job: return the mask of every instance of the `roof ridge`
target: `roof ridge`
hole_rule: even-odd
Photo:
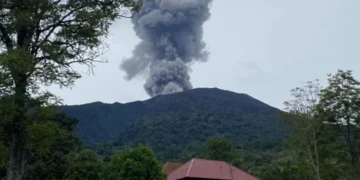
[[[195,158],[194,157],[191,161],[189,168],[187,172],[186,177],[188,177],[193,164]]]
[[[164,165],[168,164],[172,164],[176,163],[183,164],[183,162],[177,161],[167,161]]]
[[[223,162],[227,164],[231,164],[227,162],[222,160],[218,160],[208,159],[204,159],[194,158],[192,159],[198,160],[211,161],[219,162]]]
[[[193,158],[184,164],[178,169],[173,172],[172,172],[170,176],[168,176],[168,180],[174,180],[177,178],[187,178],[191,177],[193,178],[197,177],[202,178],[215,178],[225,180],[231,180],[235,179],[239,177],[249,178],[252,180],[258,180],[257,177],[256,177],[245,171],[234,166],[230,163],[223,161],[205,159]],[[205,167],[209,168],[209,170],[205,170],[207,169]]]

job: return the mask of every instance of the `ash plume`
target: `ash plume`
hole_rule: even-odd
[[[150,96],[155,96],[161,94],[165,94],[192,89],[189,73],[190,69],[189,65],[195,61],[207,61],[209,52],[205,50],[206,45],[203,39],[203,23],[208,20],[210,16],[210,4],[212,0],[144,0],[143,4],[139,12],[133,14],[132,21],[136,35],[142,40],[136,46],[132,53],[132,57],[124,59],[120,66],[121,69],[126,72],[126,79],[130,80],[137,76],[146,72],[147,78],[144,88]]]

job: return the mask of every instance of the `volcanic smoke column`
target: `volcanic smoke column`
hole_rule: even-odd
[[[136,34],[142,41],[134,48],[132,57],[125,59],[119,67],[127,73],[126,79],[130,80],[140,74],[146,73],[147,79],[144,87],[146,91],[151,97],[159,94],[166,94],[191,89],[192,87],[189,74],[189,65],[194,61],[207,61],[209,52],[205,50],[206,45],[203,39],[203,23],[210,18],[210,4],[212,0],[145,0],[142,7],[139,12],[133,15],[132,21]]]

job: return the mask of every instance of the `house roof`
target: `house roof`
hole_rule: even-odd
[[[177,180],[182,179],[187,177],[194,178],[202,178],[222,180],[259,180],[259,179],[233,166],[223,161],[219,161],[200,159],[192,159],[186,163],[182,166],[178,168],[167,176],[167,180]]]
[[[162,173],[163,171],[166,175],[170,175],[169,174],[177,169],[183,165],[183,163],[175,162],[168,162],[164,164],[162,169]]]

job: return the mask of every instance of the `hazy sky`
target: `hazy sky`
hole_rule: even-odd
[[[212,16],[204,27],[204,38],[211,54],[208,62],[195,64],[192,68],[191,78],[194,87],[216,87],[236,92],[248,94],[268,104],[279,108],[283,107],[282,103],[290,97],[289,90],[308,80],[319,79],[324,82],[328,73],[335,72],[339,69],[352,69],[356,78],[360,79],[360,0],[214,0],[212,7]],[[105,56],[109,62],[105,64],[97,64],[94,75],[86,75],[78,81],[73,89],[60,89],[56,87],[50,87],[51,91],[62,98],[65,104],[80,104],[98,101],[110,103],[115,102],[123,103],[138,100],[144,100],[149,98],[143,89],[144,79],[140,77],[131,81],[124,80],[124,73],[118,67],[124,57],[129,57],[134,47],[139,41],[133,32],[132,25],[128,19],[120,19],[111,28],[111,34],[108,39],[109,49]],[[85,69],[80,69],[85,73]]]

